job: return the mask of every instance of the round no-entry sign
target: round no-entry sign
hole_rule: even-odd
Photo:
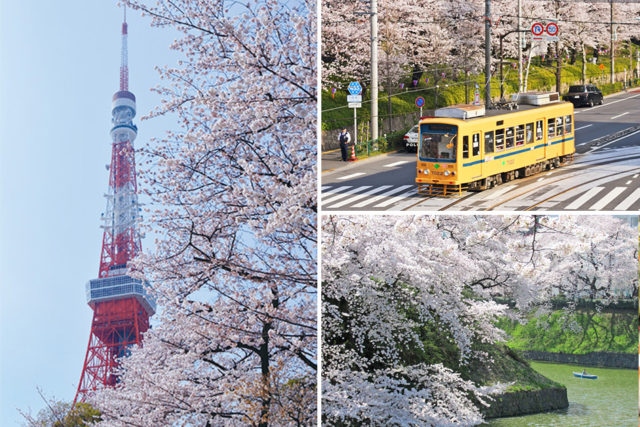
[[[544,30],[544,26],[540,23],[534,23],[531,28],[531,32],[536,36],[540,36],[543,32]]]
[[[417,107],[421,107],[424,106],[425,101],[423,97],[417,97],[415,101],[415,103]]]
[[[552,23],[547,24],[546,31],[550,36],[556,36],[558,32],[558,27],[556,23],[550,22]]]

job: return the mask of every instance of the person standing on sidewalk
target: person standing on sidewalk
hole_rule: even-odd
[[[349,133],[346,128],[343,128],[341,133],[339,135],[339,141],[342,159],[342,161],[347,161],[347,148],[351,140],[351,137]]]

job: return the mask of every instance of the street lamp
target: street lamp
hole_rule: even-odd
[[[529,30],[520,30],[514,29],[516,30],[511,30],[503,34],[498,36],[499,37],[500,51],[500,99],[503,100],[504,98],[504,89],[503,84],[504,86],[503,75],[503,38],[512,33],[518,32],[523,33],[529,32]],[[520,39],[518,42],[520,43]]]

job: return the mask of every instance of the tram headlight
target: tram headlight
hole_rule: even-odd
[[[450,172],[449,171],[445,171],[444,174],[445,176],[449,176],[450,174]]]
[[[429,174],[429,170],[427,169],[425,169],[424,172],[425,175],[428,175]]]

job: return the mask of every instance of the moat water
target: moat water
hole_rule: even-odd
[[[538,427],[555,426],[592,426],[596,427],[609,426],[625,426],[634,427],[638,425],[638,370],[598,368],[586,367],[588,374],[598,375],[598,379],[594,380],[581,379],[573,376],[572,372],[582,372],[582,366],[537,362],[531,362],[531,366],[546,377],[566,386],[568,395],[569,405],[567,409],[538,414],[489,420],[484,426],[498,427],[517,426],[534,426]]]

